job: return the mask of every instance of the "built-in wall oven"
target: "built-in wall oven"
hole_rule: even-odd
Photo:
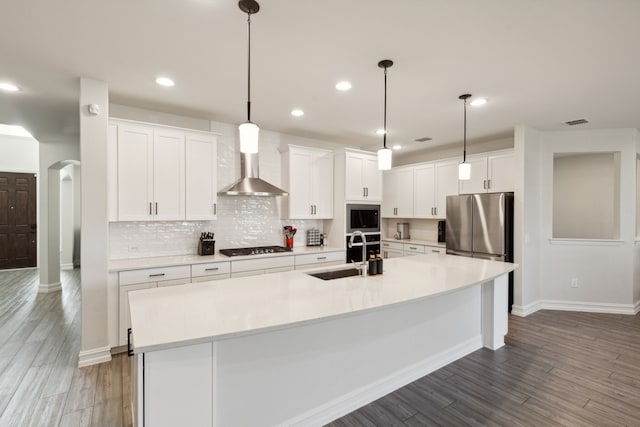
[[[362,262],[362,239],[358,234],[354,239],[353,247],[349,249],[349,241],[353,232],[358,231],[364,233],[367,244],[367,256],[372,252],[375,254],[380,253],[381,226],[380,205],[362,204],[347,204],[346,209],[346,262]]]

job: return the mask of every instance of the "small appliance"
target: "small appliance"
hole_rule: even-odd
[[[380,205],[356,204],[348,204],[346,207],[346,233],[349,234],[355,231],[360,231],[364,233],[380,233]]]
[[[396,235],[397,235],[396,239],[402,240],[403,239],[410,239],[409,228],[409,223],[397,223],[397,231]]]

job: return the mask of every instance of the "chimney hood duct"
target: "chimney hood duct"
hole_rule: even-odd
[[[217,193],[220,195],[237,196],[287,196],[289,193],[259,178],[259,174],[258,153],[251,154],[245,153],[241,153],[241,179]]]

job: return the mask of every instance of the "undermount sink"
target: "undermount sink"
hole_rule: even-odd
[[[313,273],[306,273],[314,277],[319,278],[323,280],[329,280],[348,277],[356,276],[360,275],[360,270],[355,268],[348,268],[344,269],[325,271]]]

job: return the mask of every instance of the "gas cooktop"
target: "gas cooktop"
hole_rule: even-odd
[[[288,252],[292,251],[292,249],[280,246],[264,246],[260,247],[239,248],[225,249],[221,249],[219,252],[224,255],[231,257],[236,256],[243,256],[250,255],[267,254],[284,252]]]

